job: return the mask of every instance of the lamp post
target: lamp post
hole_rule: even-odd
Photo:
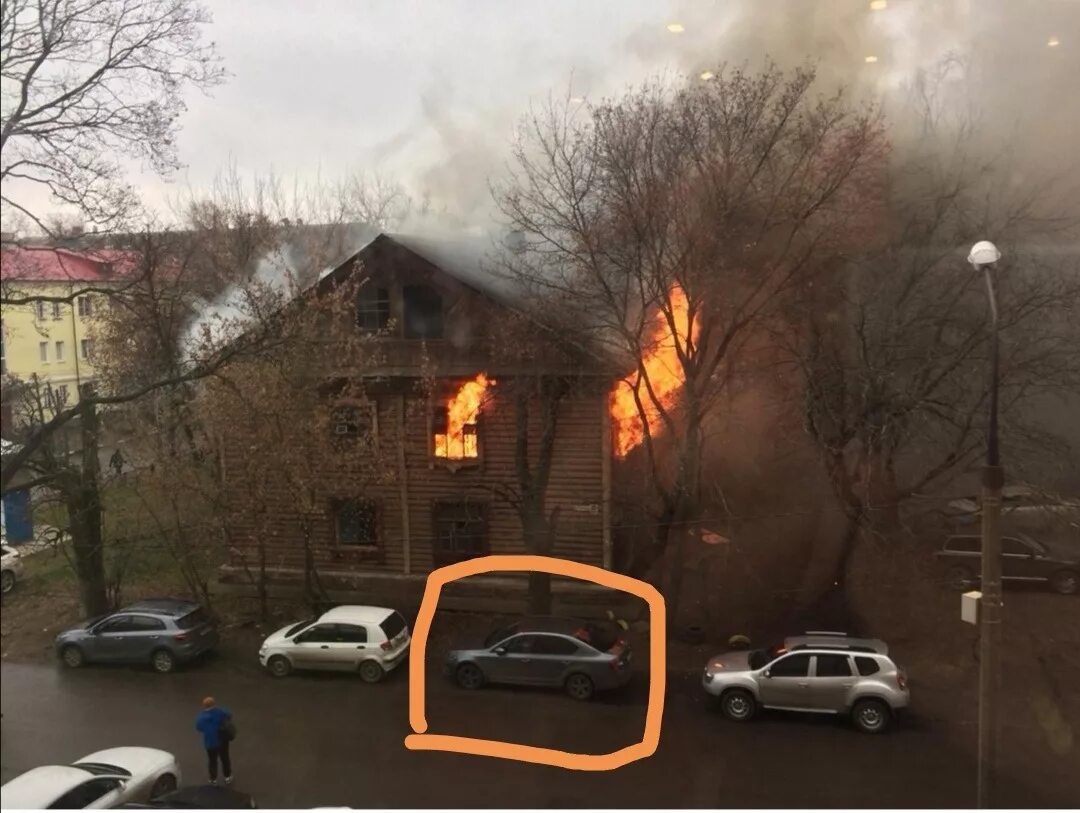
[[[991,806],[994,797],[998,736],[998,703],[1000,680],[999,660],[1002,598],[1001,577],[1001,543],[999,521],[1004,476],[1000,460],[998,433],[998,400],[999,378],[998,347],[998,310],[993,271],[1002,254],[989,241],[979,241],[972,248],[967,260],[984,274],[991,315],[991,369],[987,456],[982,479],[981,569],[980,634],[980,654],[978,732],[977,805],[982,809]]]

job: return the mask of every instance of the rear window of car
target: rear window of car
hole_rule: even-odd
[[[387,640],[391,640],[396,637],[399,633],[406,628],[406,624],[405,620],[398,612],[394,611],[381,622],[380,626],[386,636]]]
[[[584,624],[574,632],[574,637],[603,652],[611,650],[619,640],[619,635],[613,627],[589,622]]]
[[[201,607],[179,618],[176,623],[178,628],[183,629],[191,629],[208,622],[209,618],[208,614]]]
[[[855,662],[858,673],[862,676],[869,676],[875,674],[880,671],[880,667],[876,660],[872,658],[862,657],[855,657]]]

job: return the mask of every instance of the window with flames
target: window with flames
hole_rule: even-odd
[[[480,417],[485,408],[490,408],[491,398],[490,388],[495,382],[488,379],[484,373],[480,373],[473,379],[466,382],[447,399],[434,407],[432,415],[432,441],[434,457],[451,461],[476,460],[481,456],[478,428]]]

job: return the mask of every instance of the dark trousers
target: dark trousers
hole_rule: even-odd
[[[225,740],[221,740],[218,748],[207,748],[209,775],[211,781],[216,781],[218,774],[218,760],[220,759],[223,772],[225,778],[231,777],[231,763],[229,751],[229,742]]]

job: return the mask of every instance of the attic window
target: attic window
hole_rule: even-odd
[[[438,292],[426,285],[408,285],[403,287],[404,334],[407,339],[440,339],[443,335],[442,299]]]
[[[357,309],[356,316],[358,329],[365,334],[375,334],[385,331],[388,327],[390,319],[390,297],[388,288],[367,284],[362,287],[357,298]]]

